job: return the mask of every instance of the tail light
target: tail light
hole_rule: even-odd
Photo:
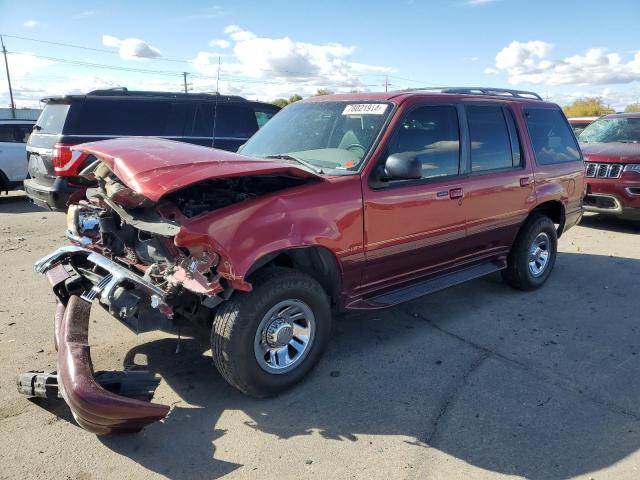
[[[56,176],[77,176],[81,170],[84,160],[88,157],[85,153],[71,150],[72,145],[66,144],[56,143],[53,148],[52,164],[54,168],[54,172]]]

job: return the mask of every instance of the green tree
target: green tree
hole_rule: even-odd
[[[575,100],[573,103],[562,108],[567,117],[596,116],[602,116],[610,113],[614,113],[614,110],[605,105],[600,97],[588,97]]]
[[[330,95],[334,93],[332,90],[325,88],[319,88],[314,95],[315,96],[319,96]]]
[[[294,103],[303,99],[303,97],[298,94],[294,94],[289,98],[288,103],[290,104]]]
[[[640,103],[638,102],[634,103],[633,103],[626,106],[624,111],[629,113],[630,112],[640,112]]]
[[[273,100],[271,103],[281,108],[283,108],[289,104],[289,102],[287,99],[283,98],[280,98]]]

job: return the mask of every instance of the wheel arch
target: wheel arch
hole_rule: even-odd
[[[530,212],[529,217],[533,214],[541,214],[546,216],[551,219],[552,222],[557,225],[557,233],[558,239],[563,234],[566,218],[565,205],[559,200],[549,200],[539,204]]]
[[[342,281],[340,262],[332,251],[325,247],[317,246],[307,246],[287,248],[266,254],[256,260],[246,273],[245,277],[249,283],[253,275],[257,272],[272,266],[291,268],[306,274],[317,280],[330,298],[333,306],[339,305],[339,301]]]

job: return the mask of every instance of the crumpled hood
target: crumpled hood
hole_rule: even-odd
[[[122,138],[86,143],[75,146],[71,149],[93,155],[106,164],[123,183],[134,191],[155,202],[165,195],[188,186],[205,180],[246,176],[281,174],[302,178],[323,178],[304,168],[277,160],[264,160],[216,149],[169,140],[155,138]]]
[[[613,142],[605,143],[581,143],[580,145],[585,161],[613,163],[640,163],[640,144]]]

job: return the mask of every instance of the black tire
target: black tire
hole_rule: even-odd
[[[546,216],[539,214],[532,214],[525,223],[518,234],[507,260],[508,265],[506,269],[502,271],[502,277],[507,284],[514,288],[525,291],[530,291],[540,288],[545,282],[553,269],[557,254],[557,231],[552,221]],[[537,275],[532,272],[529,266],[530,247],[540,234],[546,234],[549,241],[548,246],[549,257],[543,271]]]
[[[235,292],[229,300],[220,306],[214,317],[211,332],[212,355],[215,366],[228,383],[244,393],[257,398],[275,395],[297,383],[315,366],[323,352],[329,339],[331,327],[331,311],[328,297],[319,283],[309,276],[300,272],[285,268],[270,268],[256,274],[252,280],[253,289],[251,293]],[[268,372],[260,366],[254,352],[254,341],[260,323],[269,310],[280,302],[289,299],[301,300],[310,308],[315,318],[315,334],[307,354],[296,367],[285,373],[276,374]]]

